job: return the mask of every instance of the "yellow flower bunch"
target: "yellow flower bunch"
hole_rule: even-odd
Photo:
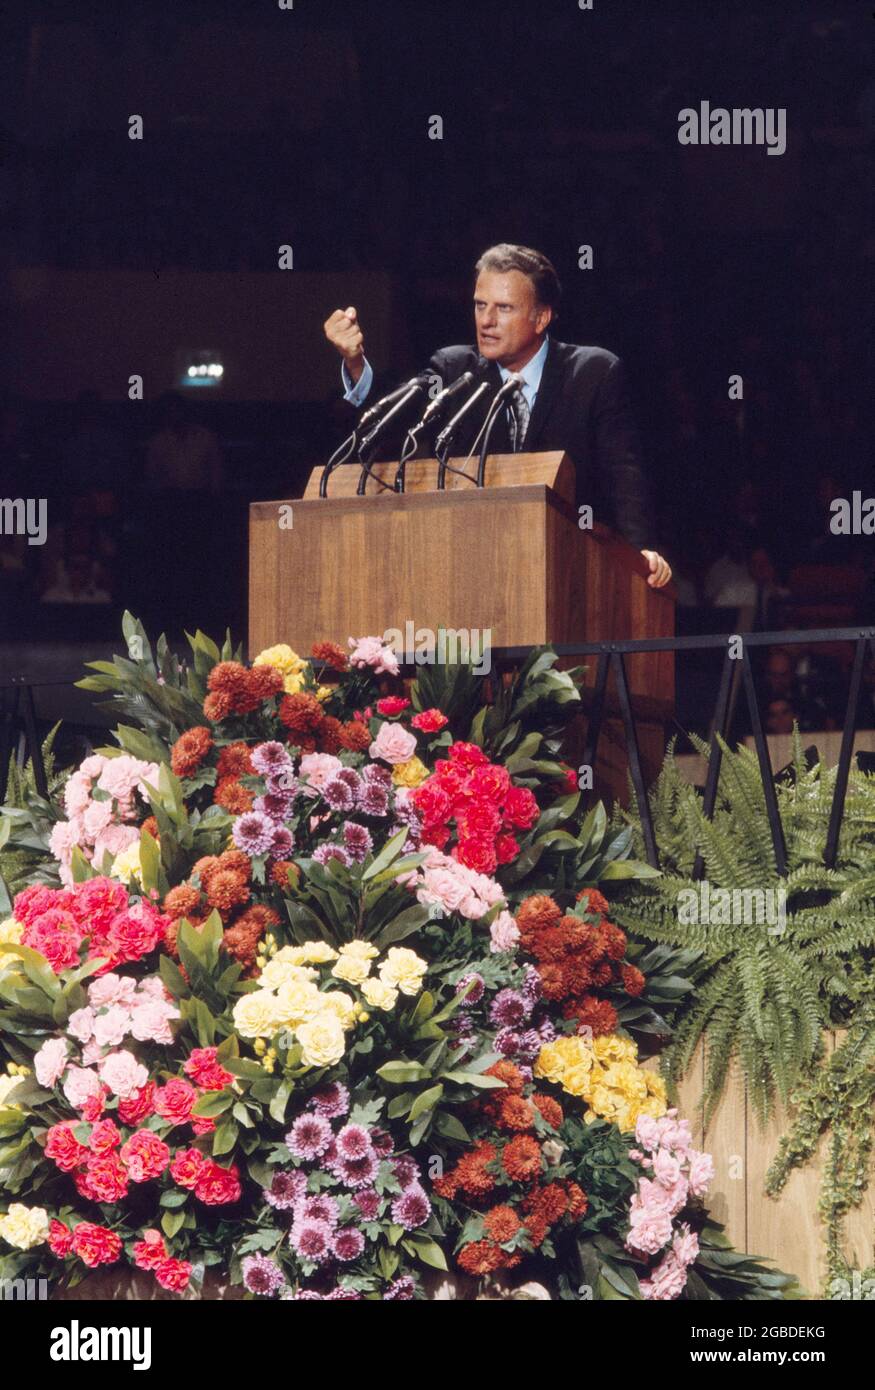
[[[0,1216],[0,1236],[11,1245],[22,1250],[26,1250],[46,1241],[49,1235],[50,1221],[48,1213],[45,1209],[36,1207],[29,1208],[20,1203],[12,1203],[5,1215]]]
[[[416,755],[403,762],[394,765],[392,773],[392,780],[394,785],[411,788],[418,786],[428,778],[430,774],[428,769]]]
[[[346,1032],[370,1017],[360,1000],[344,990],[319,987],[320,971],[315,967],[329,965],[328,976],[358,989],[368,1006],[387,1011],[395,1006],[399,993],[410,996],[420,992],[427,963],[407,948],[391,947],[380,963],[378,973],[372,977],[371,969],[380,952],[370,943],[356,939],[335,950],[324,942],[314,941],[273,951],[258,975],[258,989],[243,996],[234,1007],[233,1018],[239,1036],[252,1039],[266,1069],[272,1071],[277,1052],[264,1043],[284,1032],[292,1035],[302,1048],[301,1061],[306,1066],[329,1066],[338,1063],[346,1049]]]
[[[10,953],[2,951],[2,944],[17,945],[21,943],[24,928],[22,924],[18,922],[12,917],[0,923],[0,969],[20,962],[20,958]]]
[[[262,651],[254,658],[253,665],[270,665],[280,671],[284,678],[284,689],[287,694],[299,693],[305,682],[304,675],[307,663],[286,644],[278,644]]]
[[[140,843],[137,839],[129,847],[115,856],[110,871],[110,876],[117,879],[126,885],[132,879],[142,887],[143,883],[143,872],[140,857]]]
[[[639,1066],[636,1043],[613,1034],[589,1040],[579,1035],[562,1036],[542,1047],[534,1067],[534,1075],[559,1085],[569,1093],[582,1099],[588,1108],[583,1120],[589,1124],[597,1117],[608,1119],[625,1132],[633,1131],[639,1115],[649,1115],[658,1118],[666,1114],[667,1102],[665,1083],[659,1075]]]

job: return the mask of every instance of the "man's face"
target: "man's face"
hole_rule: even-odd
[[[519,270],[507,272],[482,271],[478,277],[474,292],[474,307],[478,350],[488,360],[497,362],[511,371],[520,370],[538,352],[553,312],[537,304],[531,280]]]

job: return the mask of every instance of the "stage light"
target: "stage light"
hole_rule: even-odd
[[[176,351],[175,378],[177,385],[185,387],[220,387],[224,374],[224,368],[221,352],[215,349],[201,349],[181,348]]]

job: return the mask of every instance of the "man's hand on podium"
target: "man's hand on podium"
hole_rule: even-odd
[[[351,306],[346,309],[334,311],[324,324],[324,331],[328,340],[340,354],[353,382],[357,382],[361,376],[365,362],[363,346],[363,336],[355,307]]]
[[[671,568],[666,560],[656,552],[644,549],[640,552],[648,562],[651,572],[647,579],[647,583],[652,587],[657,588],[663,587],[670,581],[672,574]]]

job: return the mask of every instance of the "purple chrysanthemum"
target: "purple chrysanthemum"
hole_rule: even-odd
[[[349,1091],[342,1083],[334,1081],[320,1088],[311,1098],[311,1106],[315,1111],[329,1120],[343,1116],[349,1111]]]
[[[263,775],[275,775],[291,768],[292,763],[285,745],[278,741],[266,741],[256,746],[251,752],[251,761],[255,771]]]
[[[416,1285],[414,1280],[409,1274],[393,1280],[387,1287],[383,1295],[383,1301],[408,1301],[413,1299]]]
[[[358,774],[353,768],[344,766],[335,773],[334,777],[345,784],[353,793],[357,795],[362,785],[361,780]]]
[[[293,799],[299,789],[299,783],[292,770],[290,764],[289,768],[281,770],[274,774],[269,774],[266,778],[266,794],[271,795],[289,796]]]
[[[371,1142],[374,1150],[379,1157],[383,1158],[388,1156],[394,1152],[394,1144],[391,1136],[387,1131],[380,1129],[372,1129],[370,1133]]]
[[[286,1143],[292,1156],[304,1160],[312,1160],[326,1153],[333,1139],[331,1126],[323,1116],[311,1112],[303,1114],[296,1119],[286,1137]]]
[[[379,1193],[374,1189],[365,1189],[355,1193],[354,1201],[364,1219],[370,1221],[375,1220],[380,1211],[382,1199]]]
[[[358,1258],[364,1250],[365,1240],[362,1232],[353,1227],[346,1227],[335,1232],[332,1247],[333,1254],[340,1262],[348,1262]]]
[[[242,1264],[243,1284],[249,1292],[271,1297],[284,1283],[284,1276],[281,1270],[272,1260],[261,1254],[255,1254],[244,1257]]]
[[[531,1063],[536,1058],[540,1051],[544,1041],[537,1029],[529,1029],[519,1035],[518,1060]]]
[[[352,863],[351,858],[347,851],[340,845],[328,843],[321,845],[314,851],[312,856],[313,860],[323,866],[332,859],[338,859],[346,868]]]
[[[403,1154],[395,1157],[390,1161],[394,1175],[403,1190],[419,1182],[420,1174],[418,1165],[411,1155]]]
[[[323,1301],[324,1297],[322,1294],[314,1290],[308,1290],[302,1289],[291,1295],[291,1299],[295,1301]]]
[[[284,826],[278,825],[275,831],[271,846],[271,854],[274,859],[281,860],[288,859],[294,847],[294,839],[289,829]]]
[[[500,1027],[513,1028],[517,1027],[526,1020],[530,1011],[524,995],[518,991],[506,988],[497,993],[491,1003],[489,1012],[491,1021]]]
[[[392,775],[390,771],[382,765],[375,763],[368,763],[362,770],[362,777],[368,784],[380,786],[387,790],[392,786]]]
[[[419,1184],[415,1183],[405,1189],[399,1197],[392,1203],[391,1212],[393,1222],[409,1230],[424,1224],[429,1218],[431,1211],[431,1204],[424,1190]]]
[[[327,1193],[303,1195],[295,1207],[294,1221],[297,1226],[310,1221],[325,1222],[332,1230],[336,1227],[339,1218],[338,1205],[335,1199]]]
[[[329,808],[334,811],[349,811],[353,809],[356,799],[353,790],[343,781],[338,777],[333,777],[326,781],[322,788],[322,795]]]
[[[496,1035],[494,1041],[494,1048],[506,1057],[514,1057],[518,1051],[520,1039],[517,1032],[509,1028],[502,1028]]]
[[[379,1170],[379,1161],[373,1151],[359,1158],[351,1159],[338,1158],[333,1166],[333,1170],[344,1184],[351,1188],[367,1187],[373,1183]]]
[[[542,995],[542,988],[540,974],[536,967],[526,964],[524,982],[522,988],[522,992],[531,1008]]]
[[[485,989],[485,983],[482,976],[476,972],[469,972],[460,978],[456,985],[455,990],[456,995],[464,994],[465,998],[461,1007],[466,1008],[474,1006],[482,999]]]
[[[325,1296],[325,1301],[358,1301],[362,1299],[362,1294],[354,1289],[342,1286],[338,1286]]]
[[[543,1019],[538,1028],[538,1032],[542,1042],[547,1043],[554,1041],[557,1036],[555,1026],[549,1018]]]
[[[278,1210],[284,1210],[292,1208],[306,1192],[306,1178],[302,1172],[284,1170],[275,1173],[272,1177],[270,1187],[264,1190],[263,1195],[265,1200]]]
[[[355,862],[362,862],[370,852],[373,846],[372,836],[366,827],[355,822],[347,822],[343,828],[343,834],[344,844]]]
[[[255,857],[267,854],[270,850],[275,830],[275,823],[262,812],[253,810],[245,813],[236,819],[233,826],[232,835],[235,846],[251,857]]]
[[[373,1153],[373,1148],[368,1131],[360,1124],[348,1123],[336,1135],[337,1152],[340,1159],[344,1161],[358,1159]]]
[[[386,815],[388,810],[388,794],[384,787],[369,780],[364,786],[359,797],[359,808],[365,814],[376,817],[382,817]]]
[[[260,811],[277,824],[282,824],[288,817],[291,812],[294,798],[289,792],[269,792],[262,796],[257,798],[253,806],[254,810]]]
[[[314,1220],[308,1220],[293,1224],[289,1234],[289,1240],[296,1253],[304,1259],[316,1263],[323,1261],[330,1255],[333,1232],[328,1223]]]

